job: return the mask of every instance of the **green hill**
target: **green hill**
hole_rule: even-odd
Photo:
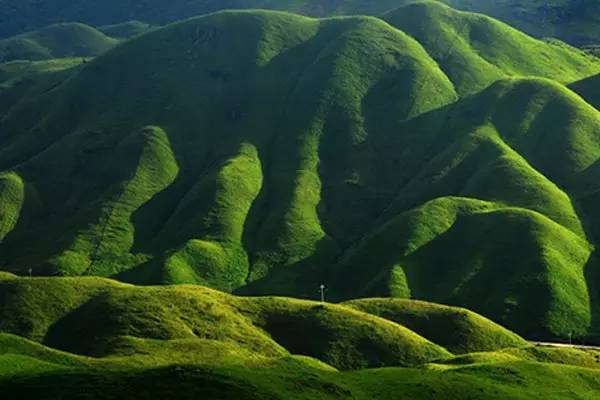
[[[142,352],[149,344],[132,342],[128,337],[155,340],[176,340],[184,348],[210,341],[240,348],[241,354],[248,352],[266,357],[282,356],[290,353],[318,358],[340,369],[354,369],[397,365],[411,366],[449,357],[449,352],[412,331],[391,321],[342,306],[282,298],[238,298],[201,287],[184,286],[162,287],[135,287],[96,278],[57,278],[23,279],[5,279],[0,282],[0,300],[2,304],[0,330],[41,342],[54,348],[82,355],[117,356],[126,351]],[[507,341],[499,342],[495,348],[526,344],[523,340],[506,331]]]
[[[588,336],[597,330],[594,250],[600,219],[594,200],[600,154],[600,113],[559,83],[539,78],[519,78],[514,75],[533,74],[562,81],[579,80],[600,71],[600,62],[574,49],[538,42],[488,18],[455,12],[431,2],[407,6],[406,12],[431,15],[433,33],[466,23],[474,35],[463,36],[456,60],[478,57],[499,72],[497,78],[484,71],[475,83],[463,78],[452,63],[446,64],[426,35],[412,37],[375,17],[349,17],[318,20],[274,11],[222,12],[177,23],[127,41],[90,62],[59,71],[41,71],[36,78],[21,79],[0,94],[0,166],[5,182],[0,187],[1,217],[0,265],[19,274],[52,275],[98,275],[141,284],[194,283],[245,294],[275,294],[314,298],[317,286],[325,282],[334,301],[364,296],[414,297],[468,307],[531,337],[565,337],[569,332]],[[553,64],[524,58],[522,48],[555,56]],[[499,45],[484,51],[476,29]],[[488,89],[466,96],[489,83]]]
[[[411,0],[349,0],[330,2],[319,0],[230,0],[226,1],[200,0],[185,1],[179,0],[164,2],[159,0],[122,2],[111,0],[100,3],[88,0],[71,3],[59,0],[46,0],[42,5],[32,0],[1,0],[0,5],[0,37],[5,37],[64,21],[77,21],[96,26],[119,24],[132,20],[137,20],[153,24],[161,24],[225,9],[270,9],[294,12],[315,17],[339,15],[371,15],[378,16],[411,2]],[[441,0],[449,5],[459,9],[488,14],[537,37],[556,37],[576,45],[600,44],[600,6],[596,1],[565,0]]]
[[[496,80],[513,75],[527,76],[531,75],[544,76],[565,83],[572,83],[577,76],[585,75],[597,61],[592,55],[587,59],[565,44],[554,42],[545,42],[534,39],[498,21],[484,15],[460,12],[435,1],[416,1],[382,16],[387,22],[418,40],[455,84],[459,94],[473,93],[483,89]]]
[[[93,57],[103,53],[115,45],[118,41],[105,35],[101,32],[89,26],[77,23],[64,23],[45,27],[39,30],[0,40],[0,63],[16,60],[28,60],[32,61],[58,58],[79,57]]]
[[[113,38],[122,39],[126,39],[141,35],[149,32],[155,28],[154,26],[143,22],[133,20],[135,21],[128,21],[116,24],[100,26],[97,29],[102,32],[106,35]]]
[[[517,347],[525,345],[521,338],[502,327],[468,310],[412,300],[388,298],[384,299],[368,299],[354,300],[343,304],[345,305],[398,323],[441,345],[456,354],[479,352],[498,349],[500,347]]]
[[[481,399],[529,399],[542,395],[551,399],[577,398],[592,399],[600,389],[599,351],[533,347],[514,334],[472,312],[428,303],[387,299],[359,300],[344,306],[282,298],[242,298],[197,286],[137,287],[99,278],[19,278],[3,272],[0,278],[0,389],[4,395],[44,399],[78,399],[82,393],[91,398],[177,398],[306,399],[310,398],[449,399],[470,397]],[[486,348],[493,351],[469,353],[454,357],[447,351],[399,324],[355,309],[357,307],[395,320],[402,319],[462,350]],[[303,354],[308,354],[338,366],[341,370]],[[440,335],[440,328],[447,329],[447,336]],[[388,365],[408,365],[412,367],[392,367]]]

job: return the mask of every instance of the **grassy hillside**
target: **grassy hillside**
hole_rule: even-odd
[[[156,27],[150,24],[139,21],[134,20],[110,25],[106,25],[98,27],[97,29],[102,32],[106,35],[113,38],[122,39],[126,39],[141,35],[142,34],[147,33],[156,28]]]
[[[32,61],[58,58],[79,57],[93,57],[103,53],[115,45],[118,41],[105,35],[101,32],[89,26],[78,23],[65,23],[48,26],[38,30],[5,39],[0,40],[0,63],[16,60],[28,60]]]
[[[279,357],[288,354],[311,356],[343,370],[397,365],[412,366],[451,357],[450,351],[406,327],[394,315],[380,314],[369,308],[362,309],[359,303],[345,306],[282,298],[242,298],[197,286],[137,287],[97,278],[17,278],[6,276],[0,278],[0,300],[2,304],[0,331],[18,335],[64,351],[89,356],[114,357],[126,354],[146,354],[146,350],[159,360],[162,353],[165,359],[183,357],[193,346],[237,350],[242,358],[252,353],[257,357]],[[440,342],[462,352],[492,350],[526,345],[525,341],[516,335],[471,312],[472,324],[466,329],[450,333],[446,338],[436,337]],[[436,317],[441,307],[432,304],[404,301],[408,307],[420,308],[424,319],[417,329],[430,333],[441,324],[447,327],[462,325],[460,312],[449,315],[441,323]],[[395,307],[398,303],[391,300],[377,300],[384,307]],[[160,350],[159,340],[169,340],[172,347]],[[34,349],[25,354],[31,356],[42,352]]]
[[[412,300],[388,298],[384,299],[368,299],[354,300],[343,304],[344,305],[388,319],[398,323],[441,345],[456,354],[478,352],[496,349],[500,347],[516,347],[524,345],[522,339],[496,324],[468,310]]]
[[[196,286],[158,287],[137,287],[99,278],[19,278],[4,272],[0,277],[0,333],[0,389],[7,396],[75,399],[83,396],[98,398],[195,398],[199,397],[257,399],[362,398],[460,399],[466,396],[488,399],[528,399],[543,395],[551,399],[577,398],[592,399],[600,388],[600,370],[597,351],[532,347],[516,335],[472,312],[428,303],[385,299],[361,300],[343,306],[281,298],[242,298]],[[440,327],[447,329],[447,337],[437,336],[443,341],[460,349],[487,350],[453,357],[449,352],[398,323],[360,311],[356,307],[396,320],[400,318],[426,332],[439,332]],[[411,365],[407,367],[392,367],[388,365]]]
[[[466,306],[525,334],[542,337],[591,334],[597,329],[594,244],[600,221],[593,200],[600,146],[600,113],[563,85],[540,78],[518,78],[513,75],[532,74],[569,82],[597,73],[600,63],[573,49],[540,43],[488,18],[458,13],[431,2],[406,7],[407,12],[424,12],[440,23],[432,32],[464,22],[498,39],[499,47],[484,51],[481,39],[471,34],[468,46],[457,48],[463,60],[480,53],[500,73],[496,78],[484,72],[475,86],[447,65],[423,35],[422,43],[378,18],[364,17],[315,19],[275,12],[224,12],[185,21],[129,40],[89,63],[54,72],[47,64],[31,64],[41,72],[14,79],[0,95],[0,168],[9,179],[0,189],[3,221],[0,263],[11,272],[40,275],[99,275],[136,283],[196,283],[246,294],[282,294],[313,298],[320,283],[327,284],[329,298],[337,300],[366,296],[413,297]],[[523,58],[521,48],[537,47],[556,56],[553,64]],[[465,94],[490,83],[491,87],[471,95]],[[538,301],[528,301],[534,291]]]
[[[255,8],[281,10],[319,17],[338,15],[373,15],[378,16],[406,4],[412,0],[347,0],[332,2],[320,0],[230,0],[226,1],[200,0],[187,1],[175,0],[167,3],[155,0],[145,2],[133,1],[125,4],[115,1],[106,1],[101,4],[88,0],[74,4],[63,0],[50,0],[41,5],[33,1],[3,0],[0,15],[0,37],[4,37],[63,21],[78,21],[97,26],[122,23],[131,20],[162,24],[173,21],[225,9],[242,9]],[[596,1],[566,0],[441,0],[459,9],[483,13],[490,15],[538,37],[557,37],[563,40],[577,45],[596,44],[600,43],[600,10]]]
[[[597,60],[591,56],[586,58],[564,44],[555,42],[545,42],[534,39],[494,19],[478,14],[460,12],[435,1],[417,1],[404,6],[382,16],[387,22],[418,40],[455,84],[458,92],[462,94],[477,92],[496,80],[513,75],[527,76],[532,75],[544,76],[565,83],[570,83],[578,76],[584,75],[597,65]],[[566,71],[573,71],[572,76]]]

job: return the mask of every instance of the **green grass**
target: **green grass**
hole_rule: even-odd
[[[198,283],[230,292],[316,298],[318,285],[325,283],[331,300],[344,300],[361,296],[411,297],[466,306],[521,333],[537,337],[564,337],[570,332],[591,336],[598,328],[594,247],[599,232],[597,207],[600,112],[559,82],[581,79],[595,72],[597,61],[567,46],[538,42],[494,20],[427,2],[403,7],[406,16],[423,14],[431,19],[430,35],[412,37],[375,17],[308,18],[292,14],[262,11],[221,12],[180,22],[126,41],[90,62],[69,68],[69,60],[4,64],[10,84],[0,95],[0,167],[7,177],[0,191],[2,223],[0,262],[6,270],[24,275],[96,275],[145,284]],[[472,32],[460,35],[462,60],[478,57],[502,73],[497,76],[484,71],[474,87],[446,66],[430,38],[456,30],[464,23]],[[550,64],[538,57],[524,57],[529,52],[548,52],[555,61]]]
[[[39,398],[125,398],[225,398],[260,399],[283,398],[297,399],[320,398],[390,399],[535,398],[541,394],[551,399],[577,398],[592,399],[600,389],[600,357],[598,351],[530,346],[515,334],[468,310],[409,300],[367,299],[338,305],[285,298],[243,298],[198,286],[138,287],[100,278],[19,278],[3,272],[0,276],[0,388],[3,394]],[[479,349],[495,350],[455,356],[424,337],[462,353]]]
[[[576,80],[578,76],[589,75],[598,70],[598,60],[561,43],[536,40],[513,28],[487,16],[457,11],[435,1],[415,2],[384,15],[384,20],[418,40],[454,83],[460,95],[478,92],[497,80],[509,76],[521,76],[536,75],[551,78],[564,83],[569,83]]]
[[[64,23],[45,27],[35,31],[0,40],[0,63],[17,60],[27,60],[34,61],[58,58],[81,57],[93,57],[103,53],[118,43],[118,41],[87,25],[76,23]]]
[[[243,352],[233,353],[222,347],[205,344],[187,344],[180,341],[152,341],[129,338],[128,343],[134,343],[135,352],[115,357],[95,359],[62,353],[30,342],[17,336],[2,334],[0,340],[3,346],[0,356],[0,387],[7,396],[18,395],[39,398],[82,398],[81,392],[90,398],[187,398],[196,397],[258,399],[283,398],[297,399],[322,398],[344,398],[367,399],[375,396],[382,399],[461,399],[465,398],[490,399],[532,399],[542,395],[551,399],[593,399],[599,389],[599,373],[596,358],[593,353],[564,349],[549,349],[529,347],[509,349],[493,353],[476,353],[419,368],[385,368],[340,372],[313,359],[298,356],[266,357],[246,357]],[[171,360],[161,357],[167,349],[174,351]],[[218,350],[229,357],[224,358],[213,351]],[[182,359],[178,350],[188,351]]]
[[[135,287],[97,278],[26,278],[16,279],[8,277],[0,281],[0,299],[2,303],[0,330],[35,340],[55,348],[82,355],[112,357],[137,354],[136,362],[143,363],[164,360],[194,361],[195,354],[225,362],[228,358],[250,360],[291,354],[310,356],[343,370],[394,365],[412,366],[450,357],[451,353],[416,333],[389,320],[341,306],[282,298],[247,298],[235,297],[202,287],[186,286],[160,287]],[[160,345],[158,340],[168,340],[168,346]],[[37,354],[34,349],[24,354],[30,356]],[[314,333],[310,339],[305,336],[308,331]],[[43,295],[34,294],[42,288]]]
[[[366,299],[364,300],[354,300],[343,304],[396,322],[443,346],[455,354],[459,354],[495,350],[507,347],[517,347],[526,345],[526,342],[516,335],[502,327],[468,310],[412,300],[400,299]]]

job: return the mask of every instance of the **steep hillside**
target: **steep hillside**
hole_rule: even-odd
[[[490,19],[452,11],[430,2],[407,7],[406,11],[434,13],[438,30],[463,20],[497,38],[500,47],[478,52],[500,73],[496,78],[485,73],[475,86],[455,73],[425,38],[421,43],[378,18],[350,17],[319,20],[276,12],[225,12],[192,19],[131,39],[92,61],[60,71],[48,71],[0,92],[0,164],[5,184],[0,186],[1,225],[0,265],[19,274],[52,275],[99,275],[136,283],[195,283],[246,294],[284,294],[312,298],[318,285],[326,282],[332,299],[378,296],[415,297],[468,307],[525,334],[537,337],[588,335],[597,329],[593,247],[600,225],[600,215],[593,201],[600,155],[600,113],[561,84],[538,78],[502,78],[530,73],[562,81],[577,80],[598,72],[600,64],[577,50],[540,43]],[[557,58],[553,64],[522,58],[521,46],[538,47]],[[472,35],[468,46],[456,48],[468,60],[484,42]],[[464,95],[501,77],[483,92]],[[527,301],[535,291],[537,302]]]
[[[204,0],[175,0],[168,2],[156,0],[123,2],[112,0],[103,1],[102,3],[86,0],[75,3],[62,0],[46,0],[42,3],[31,0],[0,0],[0,37],[5,37],[64,21],[78,21],[96,26],[117,24],[133,20],[156,24],[161,24],[225,9],[248,9],[255,8],[281,10],[319,17],[338,15],[371,15],[378,16],[411,2],[413,0],[341,0],[335,1],[313,0],[230,0],[226,1]],[[441,0],[449,5],[460,9],[488,14],[537,37],[556,37],[576,45],[596,44],[600,43],[600,4],[592,0]]]
[[[105,35],[101,32],[89,26],[77,23],[65,23],[50,26],[31,32],[8,38],[0,41],[0,63],[16,60],[30,60],[30,61],[72,57],[93,57],[103,53],[115,45],[118,41]]]

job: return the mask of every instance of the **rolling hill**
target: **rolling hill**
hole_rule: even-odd
[[[285,298],[253,298],[237,297],[199,286],[138,287],[100,278],[21,278],[0,272],[0,389],[4,395],[50,399],[59,396],[64,399],[90,398],[187,398],[296,399],[321,398],[440,399],[472,397],[480,399],[533,398],[541,394],[551,399],[592,398],[600,388],[600,352],[593,350],[561,349],[532,346],[516,335],[479,315],[463,309],[410,300],[368,299],[338,305]],[[433,335],[457,351],[457,356],[419,335],[416,331]],[[400,320],[418,329],[414,331],[400,324]]]
[[[244,294],[273,294],[315,298],[317,285],[326,282],[331,300],[384,296],[421,298],[471,308],[528,337],[594,336],[598,330],[595,244],[600,228],[600,215],[597,207],[600,113],[563,85],[599,73],[599,60],[567,46],[537,41],[489,18],[455,11],[433,2],[422,2],[387,15],[391,25],[375,17],[349,17],[318,20],[285,13],[258,11],[222,12],[177,23],[127,41],[86,64],[46,71],[0,92],[0,264],[13,273],[43,275],[98,275],[141,284],[194,283]],[[445,57],[433,38],[445,37],[466,26],[451,58]],[[431,18],[431,32],[417,32],[404,15]],[[535,57],[528,59],[523,49],[551,58],[553,64]],[[460,72],[470,61],[483,67]]]
[[[49,26],[35,31],[0,40],[0,63],[17,60],[27,60],[34,61],[60,58],[79,57],[93,57],[105,52],[116,44],[116,40],[91,27],[78,23],[64,23]]]
[[[315,17],[321,17],[337,15],[369,15],[378,16],[408,3],[413,0],[381,0],[377,1],[359,0],[326,1],[320,0],[232,0],[222,1],[208,0],[176,1],[164,2],[158,0],[122,2],[111,0],[100,3],[89,0],[79,1],[75,3],[62,0],[46,0],[42,2],[30,0],[1,0],[0,5],[0,37],[6,37],[59,22],[76,21],[96,26],[118,24],[137,19],[146,23],[161,24],[226,9],[269,9],[293,12]],[[441,0],[451,6],[463,10],[484,13],[501,20],[537,37],[556,37],[576,45],[600,44],[600,6],[596,1],[575,0]]]

